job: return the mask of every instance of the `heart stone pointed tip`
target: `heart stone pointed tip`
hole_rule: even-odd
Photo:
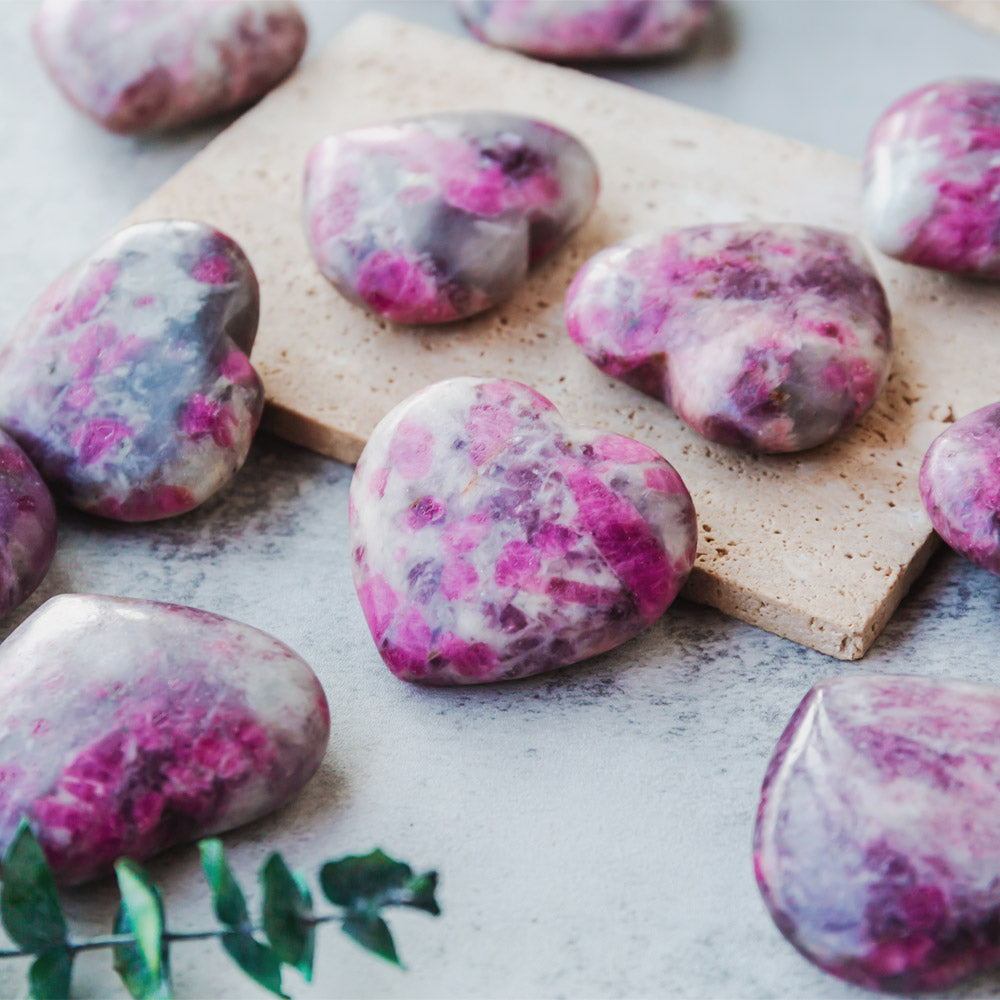
[[[677,54],[687,49],[710,20],[714,5],[712,0],[610,0],[455,0],[456,9],[469,30],[482,41],[542,58],[570,61],[647,58],[652,56]]]
[[[27,816],[60,883],[78,884],[107,873],[120,855],[143,859],[176,845],[239,826],[270,812],[292,798],[315,771],[324,755],[329,733],[329,711],[320,683],[306,664],[284,644],[249,626],[196,609],[147,601],[87,595],[63,595],[46,602],[0,646],[0,854],[9,843],[22,816]]]
[[[948,545],[977,565],[1000,576],[1000,402],[975,411],[952,424],[933,442],[922,463],[919,480],[920,494],[934,528]]]
[[[567,423],[544,396],[519,383],[496,379],[458,378],[430,386],[400,404],[376,427],[360,459],[351,486],[350,519],[354,579],[364,613],[381,656],[397,677],[429,684],[469,684],[517,678],[568,665],[620,645],[653,622],[672,602],[693,566],[697,524],[691,499],[677,472],[654,450],[632,439]]]
[[[274,0],[214,0],[208,3],[195,0],[42,0],[33,23],[34,44],[54,81],[74,105],[110,131],[126,134],[166,129],[193,123],[255,101],[282,80],[298,62],[306,46],[307,28],[296,4]]]
[[[818,446],[855,423],[869,409],[888,377],[891,349],[890,315],[884,291],[859,242],[846,234],[809,226],[738,223],[696,226],[656,236],[639,236],[605,249],[586,263],[573,281],[566,298],[567,333],[599,369],[668,404],[694,430],[710,440],[755,452],[793,452]]]
[[[263,409],[263,387],[247,356],[257,328],[258,290],[253,271],[241,249],[229,237],[201,223],[173,220],[135,225],[118,233],[51,285],[0,350],[0,423],[28,454],[47,483],[68,502],[91,513],[124,521],[151,520],[189,511],[226,484],[244,462]]]
[[[880,250],[905,262],[940,270],[1000,280],[1000,82],[982,79],[954,79],[926,85],[900,98],[878,120],[869,139],[864,166],[864,214],[868,235]]]
[[[318,142],[308,154],[304,186],[304,221],[309,244],[320,271],[350,300],[398,323],[426,324],[451,322],[483,311],[510,297],[531,266],[559,247],[589,214],[597,197],[598,178],[593,158],[576,139],[551,125],[509,114],[486,112],[437,114],[333,135]]]
[[[862,986],[902,993],[944,989],[961,979],[994,967],[1000,960],[1000,792],[996,776],[1000,763],[1000,689],[956,681],[886,675],[845,677],[821,682],[808,693],[782,735],[765,777],[756,827],[754,860],[758,886],[779,929],[805,956],[830,973]]]

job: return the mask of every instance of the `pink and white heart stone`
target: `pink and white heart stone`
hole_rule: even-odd
[[[1000,960],[1000,877],[1000,688],[951,680],[883,675],[836,678],[818,683],[800,704],[779,742],[764,779],[756,827],[754,860],[757,882],[778,928],[805,956],[830,973],[863,986],[911,995],[915,990],[944,989],[963,977],[995,967]]]
[[[389,667],[401,679],[439,685],[478,683],[522,677],[570,664],[620,645],[656,620],[676,597],[694,562],[697,531],[694,507],[680,476],[660,454],[633,439],[567,423],[544,396],[517,381],[464,377],[431,385],[398,405],[376,427],[358,463],[351,487],[350,521],[354,582],[378,651]]]
[[[888,377],[891,351],[890,315],[884,291],[859,242],[847,234],[805,225],[739,223],[697,226],[629,239],[603,250],[584,265],[567,292],[566,320],[569,336],[598,368],[661,400],[698,433],[716,442],[759,452],[792,452],[817,446],[854,424],[871,406]]]

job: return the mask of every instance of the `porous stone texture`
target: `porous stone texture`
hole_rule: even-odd
[[[1000,576],[1000,403],[995,403],[971,413],[949,426],[931,445],[922,464],[919,481],[921,496],[934,528],[947,544],[978,566]]]
[[[376,15],[365,16],[341,33],[330,46],[222,135],[137,210],[134,220],[184,214],[209,220],[235,236],[250,255],[264,288],[261,330],[253,355],[268,390],[267,426],[291,440],[353,463],[375,425],[392,407],[428,383],[470,374],[519,380],[545,394],[567,419],[639,439],[670,459],[691,491],[700,520],[699,552],[684,594],[771,631],[844,659],[859,658],[873,641],[937,544],[915,483],[924,452],[949,419],[995,401],[1000,342],[995,334],[995,291],[882,259],[877,266],[893,315],[894,361],[885,389],[859,424],[820,448],[791,456],[751,456],[704,441],[653,399],[595,370],[566,336],[562,303],[574,273],[599,250],[638,232],[746,218],[807,223],[858,234],[861,228],[858,161],[759,131],[636,90]],[[590,149],[601,171],[602,192],[594,212],[560,252],[540,264],[505,305],[455,326],[416,331],[362,314],[320,276],[301,233],[301,171],[308,151],[322,136],[406,116],[470,109],[499,110],[558,122]],[[644,135],[642,158],[623,136]],[[350,101],[331,101],[331,93],[350,93]]]
[[[308,29],[296,5],[289,2],[238,0],[42,0],[33,23],[34,44],[54,81],[73,104],[111,132],[135,133],[183,126],[253,102],[290,73],[305,50]]]
[[[36,303],[0,350],[0,422],[32,459],[46,481],[62,498],[86,511],[119,520],[150,520],[186,512],[221,488],[244,462],[263,407],[263,387],[248,359],[258,320],[258,286],[252,269],[241,249],[226,235],[200,223],[175,220],[148,223],[124,229],[55,281]]]
[[[50,493],[27,456],[8,435],[0,431],[0,618],[5,616],[31,594],[45,576],[54,554],[57,537],[56,513]]]
[[[864,213],[868,234],[880,250],[901,260],[929,268],[1000,279],[1000,94],[1000,82],[983,79],[956,79],[929,84],[903,96],[886,110],[871,131],[864,166]]]
[[[543,58],[572,61],[579,60],[637,58],[679,53],[687,48],[709,20],[714,5],[712,0],[455,0],[455,7],[466,26],[480,41]]]
[[[284,644],[247,625],[192,608],[149,601],[78,594],[52,598],[23,623],[0,647],[0,850],[6,849],[22,816],[28,817],[58,881],[76,885],[106,873],[119,855],[143,860],[171,846],[248,823],[289,801],[315,771],[327,748],[330,715],[321,685],[306,663]]]
[[[755,870],[759,886],[778,928],[809,959],[835,975],[866,987],[910,994],[915,990],[942,989],[1000,962],[1000,843],[996,836],[1000,797],[995,778],[1000,734],[1000,689],[984,685],[911,676],[850,676],[821,682],[806,695],[781,738],[764,780],[755,836]]]
[[[354,580],[366,619],[383,660],[402,679],[433,684],[463,684],[520,678],[570,664],[618,646],[656,620],[673,601],[689,573],[695,556],[697,524],[691,498],[672,465],[647,446],[621,436],[568,425],[544,396],[514,381],[463,378],[432,385],[396,407],[375,429],[358,463],[351,489],[351,539]]]
[[[577,140],[549,124],[506,114],[475,112],[434,116],[350,131],[323,139],[313,147],[306,160],[304,201],[305,225],[311,249],[321,272],[349,299],[400,323],[438,323],[461,319],[487,309],[511,296],[531,267],[559,247],[590,213],[597,195],[598,177],[593,159]]]
[[[851,236],[809,226],[734,224],[692,227],[657,236],[636,237],[602,251],[584,265],[566,295],[566,323],[569,336],[600,369],[666,403],[699,434],[718,443],[760,452],[793,452],[818,446],[854,424],[869,408],[887,380],[891,356],[891,323],[884,291],[859,242]]]

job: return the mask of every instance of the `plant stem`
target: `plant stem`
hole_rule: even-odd
[[[66,940],[65,945],[72,953],[107,948],[135,943],[134,934],[111,934],[78,941]],[[235,932],[229,928],[221,927],[202,931],[182,932],[164,931],[163,940],[168,943],[211,939]],[[315,925],[344,920],[344,914],[331,912],[302,918],[304,923]],[[30,957],[40,953],[25,949],[0,949],[0,960],[11,958]],[[262,927],[254,925],[246,928],[246,931],[255,934],[264,931]]]

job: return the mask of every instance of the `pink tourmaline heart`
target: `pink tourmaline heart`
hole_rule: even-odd
[[[947,544],[977,565],[1000,576],[1000,402],[975,411],[952,424],[934,441],[925,456],[920,472],[919,485],[922,500],[935,529]]]
[[[177,127],[251,103],[271,89],[293,69],[304,51],[307,34],[305,22],[294,3],[272,0],[42,0],[33,25],[35,45],[54,81],[74,105],[112,132],[133,133]]]
[[[509,297],[533,265],[560,246],[590,213],[597,195],[597,169],[588,151],[572,136],[543,122],[497,112],[467,112],[434,115],[350,131],[320,140],[307,155],[304,202],[306,234],[319,269],[344,296],[396,322],[422,324],[448,322],[478,313]]]
[[[573,663],[625,642],[660,616],[674,599],[691,569],[696,549],[696,523],[692,501],[678,474],[661,455],[631,438],[567,424],[546,398],[518,382],[460,377],[428,387],[397,406],[376,427],[358,463],[351,487],[351,535],[355,586],[378,649],[390,669],[403,679],[433,684],[464,684],[517,678]]]
[[[976,684],[892,675],[845,677],[821,682],[807,694],[781,737],[764,781],[755,834],[755,869],[759,886],[778,928],[808,958],[832,974],[864,986],[898,992],[944,988],[966,976],[995,966],[1000,954],[1000,689]]]
[[[196,609],[141,600],[85,595],[60,595],[36,610],[0,647],[0,854],[6,849],[23,815],[29,820],[60,883],[77,884],[106,873],[120,855],[143,859],[172,846],[250,822],[288,801],[314,773],[324,754],[330,729],[328,707],[321,685],[306,663],[284,644],[249,626]]]
[[[639,236],[607,248],[585,264],[572,283],[565,302],[568,335],[600,369],[665,402],[698,433],[720,443],[760,452],[792,452],[817,446],[855,423],[873,403],[889,374],[892,329],[885,294],[859,242],[849,235],[806,225],[741,223],[695,226],[656,236]]]
[[[956,79],[926,85],[897,100],[879,119],[870,135],[864,166],[864,212],[867,231],[874,244],[886,254],[919,266],[998,279],[1000,275],[1000,82],[986,79]]]

